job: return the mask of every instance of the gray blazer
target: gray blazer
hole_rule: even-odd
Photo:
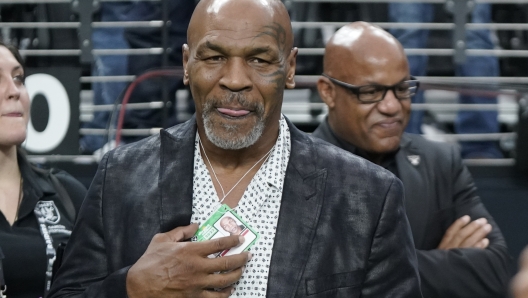
[[[267,297],[421,297],[420,286],[415,253],[410,230],[403,206],[403,189],[400,181],[388,171],[324,142],[312,138],[298,130],[288,121],[291,134],[291,154],[285,178],[282,201],[269,272]],[[126,297],[126,276],[128,268],[141,257],[154,235],[190,223],[192,202],[194,140],[196,132],[195,118],[187,122],[163,131],[158,135],[117,149],[106,155],[102,161],[80,212],[75,228],[65,253],[63,264],[48,297]]]
[[[398,175],[404,185],[406,210],[415,242],[424,297],[482,298],[489,297],[505,297],[511,272],[511,259],[508,253],[506,243],[498,226],[481,201],[470,173],[461,160],[458,148],[448,144],[429,141],[418,135],[404,133],[402,137],[399,150],[395,156]],[[484,216],[492,226],[492,230],[488,236],[491,244],[485,249],[463,249],[441,250],[436,249],[447,229],[454,221],[464,215],[469,215],[474,220]],[[345,147],[353,152],[353,146],[335,137],[326,120],[315,130],[313,135],[340,147]]]

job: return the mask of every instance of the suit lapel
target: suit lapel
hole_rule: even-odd
[[[427,192],[425,191],[427,183],[427,176],[424,156],[417,148],[413,146],[411,138],[404,134],[401,142],[400,149],[396,155],[396,160],[400,179],[403,183],[405,191],[405,203],[407,216],[409,220],[416,248],[420,246],[425,239],[426,226],[425,224],[427,221],[429,206],[426,196]],[[419,184],[422,187],[414,187]]]
[[[176,127],[161,131],[160,136],[161,145],[160,156],[160,169],[159,178],[160,200],[160,228],[161,232],[166,232],[180,226],[190,225],[192,211],[193,177],[193,171],[194,141],[196,132],[195,117],[183,124]]]
[[[311,138],[299,131],[288,121],[291,134],[291,152],[285,179],[278,224],[274,244],[269,273],[267,297],[293,297],[298,287],[308,259],[321,209],[326,181],[326,169],[316,168],[315,162],[317,159]],[[159,185],[160,193],[160,209],[161,232],[165,232],[180,226],[189,225],[192,213],[193,169],[193,158],[188,158],[194,154],[194,140],[196,131],[195,118],[175,128],[162,131],[160,135],[161,140]]]
[[[326,169],[318,169],[315,164],[317,157],[314,150],[312,141],[308,136],[303,134],[288,122],[291,133],[291,153],[286,173],[279,217],[273,249],[269,273],[267,297],[293,297],[298,287],[309,255],[320,213],[326,181]]]

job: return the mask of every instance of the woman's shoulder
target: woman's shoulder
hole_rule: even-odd
[[[57,179],[62,185],[68,194],[73,204],[77,212],[79,210],[83,200],[87,192],[86,187],[79,181],[67,172],[63,170],[53,168],[48,171],[50,171],[50,175],[54,175]]]
[[[79,181],[67,172],[63,170],[55,168],[47,168],[35,165],[31,165],[30,168],[37,180],[37,184],[45,188],[51,187],[61,198],[59,199],[66,199],[70,200],[77,213],[87,192],[86,187]]]

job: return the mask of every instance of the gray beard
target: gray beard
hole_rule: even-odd
[[[257,121],[251,130],[245,135],[239,135],[239,128],[237,125],[215,124],[210,117],[211,113],[215,110],[213,102],[209,101],[204,106],[202,117],[206,136],[215,146],[227,150],[237,150],[249,147],[256,143],[261,136],[265,128],[264,113],[264,107],[260,104],[255,104],[249,107],[250,110],[254,110],[257,116]],[[221,101],[228,103],[234,100],[238,101],[240,105],[247,108],[248,104],[245,98],[238,94],[234,94]],[[215,130],[215,125],[221,127],[225,134],[217,134]]]

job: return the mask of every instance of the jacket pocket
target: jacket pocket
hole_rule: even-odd
[[[347,288],[351,290],[354,288],[358,288],[358,290],[352,292],[360,292],[358,287],[362,284],[364,275],[364,270],[356,270],[356,271],[340,273],[325,276],[306,280],[306,293],[308,296],[330,291]],[[353,295],[348,297],[354,297]]]

